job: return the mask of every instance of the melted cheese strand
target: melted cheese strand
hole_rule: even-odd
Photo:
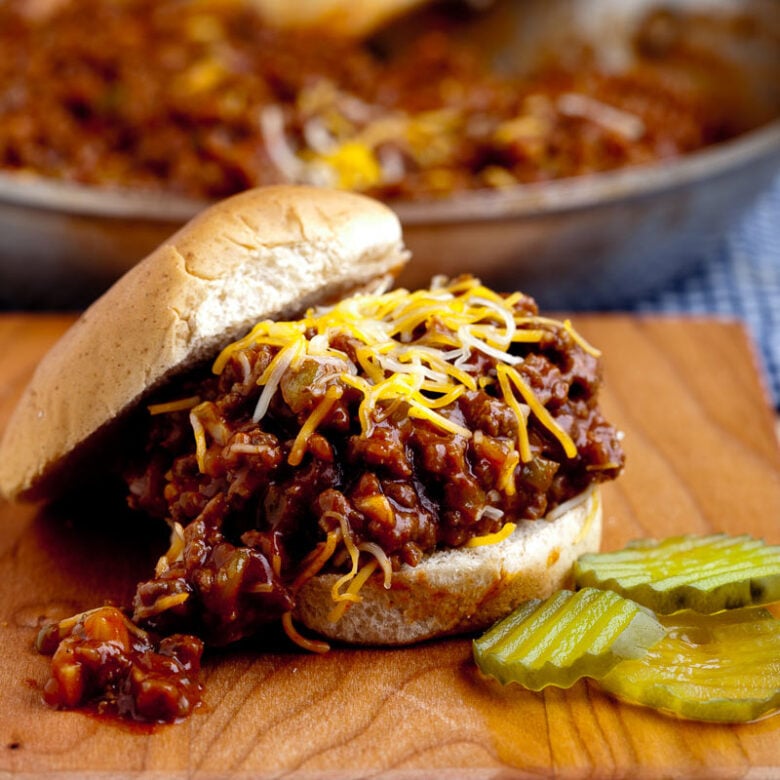
[[[159,558],[155,568],[155,576],[160,577],[170,569],[170,565],[182,559],[183,553],[185,548],[184,531],[182,525],[178,522],[174,521],[171,528],[170,543],[169,548],[164,555]]]
[[[470,302],[483,306],[485,310],[484,316],[479,319],[492,315],[505,325],[503,334],[493,326],[484,326],[477,332],[484,332],[486,341],[493,346],[507,348],[512,340],[516,327],[512,312],[506,308],[504,302],[479,296],[473,296]],[[477,330],[480,326],[476,326],[473,330]]]
[[[597,358],[601,356],[601,351],[594,347],[575,330],[570,320],[566,318],[563,322],[564,327],[569,334],[578,345],[586,352],[592,356]]]
[[[498,361],[512,365],[516,365],[522,363],[525,358],[515,355],[511,355],[505,351],[491,346],[474,335],[473,330],[465,326],[461,326],[458,330],[458,336],[463,344],[476,351],[481,352],[494,358]]]
[[[287,612],[282,615],[281,622],[285,633],[292,642],[307,651],[322,654],[326,653],[330,650],[330,646],[325,642],[306,638],[300,634],[294,626],[291,612]]]
[[[454,385],[448,392],[445,387],[435,389],[435,391],[445,393],[436,399],[426,399],[427,406],[431,409],[443,408],[451,404],[466,391],[466,387],[462,385]],[[424,385],[423,389],[434,389]]]
[[[290,322],[263,321],[244,338],[225,348],[213,366],[218,374],[237,351],[255,345],[265,345],[278,350],[258,381],[262,388],[253,417],[257,422],[264,416],[285,372],[307,355],[321,361],[336,358],[345,369],[338,375],[341,383],[362,393],[358,414],[363,435],[369,435],[375,423],[404,403],[410,416],[422,419],[444,431],[470,437],[470,432],[437,410],[453,405],[465,391],[489,386],[495,379],[475,376],[479,353],[496,360],[496,374],[504,400],[510,405],[517,419],[517,447],[522,463],[531,459],[527,428],[527,416],[532,413],[560,442],[568,458],[577,455],[571,436],[564,432],[515,369],[523,363],[524,357],[507,351],[512,344],[538,343],[552,331],[564,329],[580,348],[597,357],[598,353],[566,322],[514,311],[523,298],[521,292],[504,297],[482,285],[478,279],[465,277],[452,282],[437,278],[432,289],[411,292],[401,289],[375,294],[356,295],[331,306],[309,310],[301,320]],[[305,451],[305,440],[328,412],[326,407],[318,406],[306,421],[293,446],[289,463],[299,465]],[[341,351],[330,346],[333,339],[341,333],[352,339],[357,366]],[[201,439],[201,455],[205,455],[205,434],[202,430],[195,435]]]
[[[255,325],[247,335],[225,347],[215,361],[211,370],[217,375],[221,374],[230,358],[236,353],[258,344],[271,344],[281,347],[296,339],[298,335],[302,335],[305,327],[301,321],[283,322],[276,322],[268,320],[263,320]]]
[[[327,415],[335,404],[343,395],[343,389],[336,385],[329,385],[323,398],[310,414],[295,438],[288,457],[288,465],[297,466],[302,462],[308,440],[319,424]]]
[[[512,343],[537,343],[541,341],[543,337],[547,335],[547,331],[542,330],[522,329],[515,330],[511,339]]]
[[[313,552],[302,562],[302,569],[298,574],[290,587],[293,592],[297,591],[306,582],[318,574],[335,552],[337,546],[342,537],[340,528],[329,532],[326,537],[325,542],[320,542]]]
[[[508,538],[513,533],[516,528],[516,524],[512,522],[507,522],[500,530],[494,533],[472,538],[464,545],[471,548],[481,546],[496,544]]]
[[[517,423],[517,435],[519,455],[523,463],[529,462],[532,458],[527,428],[526,416],[528,411],[528,406],[520,404],[510,386],[507,374],[509,369],[507,366],[499,365],[497,368],[497,375],[501,391],[505,401],[514,412]]]
[[[258,380],[258,384],[264,386],[256,405],[252,418],[255,423],[259,422],[266,413],[272,398],[284,374],[292,365],[305,348],[305,343],[302,338],[296,340],[289,346],[282,349],[274,358]]]
[[[521,394],[531,410],[543,425],[559,440],[567,457],[574,458],[577,454],[577,448],[570,436],[561,428],[535,395],[530,387],[512,367],[506,367],[506,374]]]
[[[425,404],[420,402],[416,397],[408,399],[409,409],[408,413],[410,417],[425,419],[442,429],[453,434],[460,435],[466,438],[471,438],[472,432],[468,429],[455,423],[434,411]]]
[[[358,415],[364,435],[372,429],[371,417],[371,413],[375,405],[375,398],[374,387],[362,377],[345,374],[341,378],[345,384],[358,390],[363,393],[363,399],[359,405]]]
[[[356,356],[363,370],[370,380],[375,384],[382,382],[385,378],[384,370],[379,362],[375,350],[368,345],[362,345],[356,349]]]
[[[148,405],[147,408],[150,414],[154,416],[161,414],[165,414],[180,411],[190,410],[200,403],[200,396],[192,396],[168,402]]]
[[[359,561],[359,551],[352,538],[351,533],[347,519],[344,515],[334,512],[325,512],[322,517],[332,516],[337,518],[340,525],[343,542],[351,559],[351,568],[349,572],[338,579],[333,585],[331,591],[331,597],[334,602],[338,602],[344,600],[358,600],[350,595],[349,590],[343,594],[339,591],[343,585],[351,581],[356,575],[358,571]]]
[[[497,483],[497,489],[504,492],[508,496],[514,496],[516,493],[516,484],[514,478],[514,471],[520,461],[520,455],[517,450],[513,450],[506,458],[502,466]]]
[[[398,361],[401,365],[401,370],[405,370],[403,366],[415,360],[428,363],[433,372],[445,382],[451,379],[471,390],[477,389],[474,377],[448,361],[447,356],[434,348],[415,345],[414,347],[405,347],[398,350]],[[456,358],[464,354],[462,350],[450,351]]]
[[[562,322],[548,317],[538,316],[531,317],[527,316],[515,317],[516,324],[521,325],[527,325],[531,324],[542,325],[546,325],[553,329],[563,327],[579,347],[592,356],[597,358],[601,356],[601,351],[589,343],[582,335],[578,333],[569,319],[562,320]]]
[[[192,427],[196,444],[196,459],[200,473],[205,473],[205,458],[207,446],[204,427],[197,414],[198,406],[191,410],[189,417],[191,427]]]
[[[335,623],[341,618],[348,607],[350,603],[356,603],[360,601],[359,591],[363,586],[379,565],[378,559],[372,559],[361,568],[357,575],[352,578],[347,590],[336,605],[331,611],[328,616],[329,621]]]
[[[359,545],[359,550],[366,552],[374,556],[383,572],[383,588],[390,589],[392,581],[392,565],[390,559],[384,551],[378,544],[371,542],[365,542]]]

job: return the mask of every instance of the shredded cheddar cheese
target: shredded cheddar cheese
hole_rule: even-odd
[[[305,637],[298,632],[293,623],[292,612],[287,612],[282,615],[281,621],[284,631],[290,640],[302,648],[308,651],[320,654],[326,653],[330,650],[330,646],[325,642],[317,640],[312,640]]]
[[[531,460],[531,452],[526,420],[529,407],[519,402],[512,390],[508,377],[508,366],[499,365],[497,368],[497,374],[501,391],[505,400],[515,414],[517,425],[517,440],[520,460],[527,462]]]
[[[207,449],[207,442],[204,427],[196,411],[198,407],[195,407],[190,414],[190,422],[193,429],[196,445],[196,458],[200,472],[205,472],[205,457]]]
[[[284,374],[307,356],[338,361],[344,369],[340,377],[342,383],[362,392],[359,417],[363,434],[369,434],[375,421],[382,419],[382,409],[400,401],[406,404],[409,416],[426,420],[443,431],[469,438],[472,433],[443,412],[465,391],[488,386],[494,379],[474,376],[472,362],[478,352],[495,359],[501,394],[517,418],[517,447],[522,463],[531,459],[527,430],[528,419],[531,414],[560,442],[567,457],[576,457],[576,447],[570,437],[555,421],[517,371],[524,358],[508,351],[512,344],[539,343],[552,329],[564,329],[586,352],[598,354],[572,327],[570,321],[561,322],[545,317],[517,315],[513,308],[521,294],[501,296],[470,276],[450,282],[440,281],[431,289],[412,292],[400,289],[373,295],[356,295],[329,307],[309,310],[301,320],[290,322],[261,322],[245,337],[225,348],[215,362],[212,370],[219,374],[233,354],[253,345],[267,344],[279,350],[257,381],[263,388],[254,413],[255,422],[263,418]],[[305,439],[326,415],[335,398],[325,393],[320,406],[314,410],[297,439],[290,457],[292,466],[301,461]],[[344,353],[330,346],[333,338],[343,332],[359,342],[355,353],[359,366],[354,365]],[[416,340],[414,333],[425,327],[425,336]]]
[[[169,402],[148,405],[147,409],[151,415],[156,415],[189,410],[200,403],[200,399],[197,395],[185,398],[179,399]]]
[[[500,474],[497,483],[497,488],[509,496],[515,495],[516,489],[514,478],[514,472],[520,461],[520,455],[517,450],[513,450],[507,457],[502,466]]]
[[[296,371],[302,371],[312,401],[289,450],[287,461],[292,468],[303,464],[309,440],[346,392],[358,392],[358,422],[365,437],[391,415],[400,413],[425,421],[442,432],[469,439],[483,435],[465,428],[457,400],[465,393],[488,388],[510,408],[516,423],[516,435],[503,443],[505,456],[498,468],[494,497],[516,495],[516,470],[533,459],[530,425],[546,429],[569,459],[577,456],[576,444],[539,399],[521,371],[528,345],[541,344],[552,334],[564,331],[581,349],[594,356],[600,354],[575,332],[570,322],[530,315],[517,306],[523,294],[500,295],[469,276],[451,281],[436,279],[431,289],[412,292],[402,289],[353,296],[331,306],[311,309],[299,320],[286,322],[261,321],[243,338],[227,346],[213,363],[213,372],[219,375],[234,356],[248,383],[252,369],[245,350],[269,346],[255,382],[261,387],[252,418],[257,424],[266,416],[276,394],[286,392],[290,381],[296,387]],[[350,604],[361,601],[359,591],[378,568],[384,576],[384,587],[391,587],[392,562],[377,544],[357,541],[346,517],[338,512],[325,512],[319,521],[332,524],[324,539],[302,563],[292,586],[296,591],[328,564],[350,563],[349,570],[336,579],[330,591],[334,606],[328,619],[339,621]],[[205,470],[210,443],[224,445],[220,420],[209,416],[206,405],[196,397],[150,407],[152,414],[189,409],[200,471]],[[355,510],[390,525],[395,513],[386,496],[380,495],[355,500]],[[468,547],[495,544],[509,537],[516,527],[514,522],[505,522],[499,531],[470,539]],[[284,631],[298,644],[319,653],[326,646],[298,635],[290,612],[283,617]],[[483,515],[494,521],[504,520],[501,508],[485,505]],[[230,452],[253,453],[252,444],[233,442]],[[271,564],[275,575],[281,576],[281,561],[274,555]],[[349,338],[349,354],[339,348]]]
[[[161,612],[183,604],[189,597],[189,593],[177,593],[159,598],[155,604],[155,607]]]
[[[164,555],[159,558],[155,568],[155,576],[159,577],[169,570],[170,565],[181,559],[185,548],[184,531],[182,525],[178,522],[173,522],[171,530],[170,543],[168,551]]]
[[[297,591],[307,581],[316,575],[325,565],[334,553],[341,538],[341,531],[338,529],[328,533],[325,541],[320,543],[309,557],[304,561],[300,571],[292,585],[292,590]]]
[[[295,439],[288,458],[289,465],[294,466],[299,465],[303,458],[308,440],[319,424],[329,412],[335,403],[343,394],[342,388],[336,385],[331,385],[327,390],[323,399],[314,409],[300,430]]]
[[[475,547],[496,544],[508,538],[515,531],[516,524],[512,522],[508,522],[497,532],[493,533],[471,538],[465,545],[467,547]]]
[[[374,559],[364,565],[359,571],[351,580],[347,590],[341,597],[331,611],[328,616],[329,621],[335,623],[341,618],[348,607],[350,602],[359,602],[361,598],[358,594],[361,588],[377,568],[379,564],[378,560]]]
[[[560,427],[534,393],[532,389],[513,367],[508,366],[504,368],[504,372],[518,390],[530,409],[544,426],[559,440],[567,457],[572,458],[577,455],[577,448],[570,436]],[[499,366],[499,370],[503,367]]]
[[[392,565],[387,555],[378,544],[371,542],[364,542],[359,546],[359,550],[370,554],[374,556],[383,573],[383,588],[390,589],[392,582]]]

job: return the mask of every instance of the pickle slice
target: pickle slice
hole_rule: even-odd
[[[747,608],[706,615],[688,611],[660,619],[667,630],[666,636],[650,648],[643,657],[618,664],[598,682],[603,688],[622,700],[651,707],[689,719],[735,723],[755,720],[780,708],[780,622],[765,608]]]
[[[664,629],[656,618],[645,608],[610,591],[586,588],[577,592],[562,590],[544,601],[534,600],[527,602],[490,629],[473,643],[474,658],[481,671],[503,683],[516,682],[536,692],[549,685],[568,688],[585,675],[600,678],[623,659],[640,657],[664,635]]]
[[[642,540],[630,543],[625,549],[613,552],[585,554],[574,565],[574,576],[577,587],[592,587],[607,588],[636,601],[661,614],[670,614],[685,608],[709,614],[722,610],[770,603],[780,600],[780,546],[772,546],[746,535],[736,536],[714,534],[677,536],[660,541]]]

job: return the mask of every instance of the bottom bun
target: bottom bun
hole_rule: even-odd
[[[376,574],[364,584],[359,593],[361,601],[352,604],[335,623],[329,616],[334,606],[331,590],[339,574],[320,575],[307,582],[298,595],[297,619],[310,629],[333,640],[362,645],[405,645],[435,637],[483,629],[500,619],[521,603],[533,598],[545,598],[569,584],[573,563],[582,554],[598,550],[601,541],[602,511],[598,488],[594,486],[557,508],[542,520],[520,522],[512,534],[501,542],[433,553],[416,567],[403,566],[393,574],[390,587],[385,589],[382,575]]]

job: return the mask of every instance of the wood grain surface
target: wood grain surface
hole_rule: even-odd
[[[780,715],[747,725],[727,726],[679,721],[654,712],[617,703],[586,683],[540,694],[488,686],[476,676],[467,639],[436,642],[405,650],[335,650],[324,656],[307,655],[284,648],[248,647],[207,656],[205,703],[185,723],[159,728],[126,728],[77,712],[54,712],[41,703],[39,690],[47,674],[47,660],[34,652],[32,642],[42,618],[62,616],[110,600],[125,602],[165,545],[165,537],[119,511],[85,519],[74,509],[43,510],[0,503],[0,737],[0,777],[66,776],[75,778],[366,777],[755,778],[780,778]],[[605,353],[607,386],[602,402],[608,414],[625,432],[628,464],[623,478],[605,489],[605,548],[615,548],[636,537],[719,530],[750,533],[780,542],[780,462],[773,418],[746,333],[735,323],[588,316],[575,318],[575,325]],[[70,322],[68,316],[0,316],[0,427],[41,353]]]

